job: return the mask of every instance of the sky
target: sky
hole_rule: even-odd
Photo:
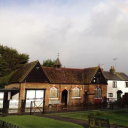
[[[109,71],[111,66],[116,66],[116,72],[125,72],[128,76],[128,0],[0,0],[0,44],[6,46],[16,49],[20,53],[24,53],[28,54],[30,58],[29,61],[30,62],[37,60],[42,64],[44,59],[45,60],[49,59],[53,60],[57,59],[57,56],[59,52],[59,58],[63,66],[69,68],[81,68],[94,67],[100,65],[105,71]]]

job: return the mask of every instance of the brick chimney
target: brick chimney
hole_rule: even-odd
[[[111,66],[110,70],[109,71],[114,74],[115,74],[116,71],[114,66]]]

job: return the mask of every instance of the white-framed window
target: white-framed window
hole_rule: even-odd
[[[108,97],[113,97],[113,93],[108,93]]]
[[[27,90],[27,92],[26,99],[29,100],[43,99],[44,93],[44,91],[42,90]]]
[[[76,88],[72,89],[73,93],[73,97],[80,97],[80,89],[78,87],[74,87]]]
[[[101,88],[97,87],[95,90],[95,98],[97,99],[101,99]]]
[[[43,107],[43,100],[44,100],[44,90],[26,90],[26,106],[28,109],[31,106],[31,107],[33,106],[34,107],[36,105],[37,106]],[[32,104],[31,104],[32,103]],[[32,105],[32,106],[31,105]]]
[[[58,96],[58,89],[54,87],[53,87],[51,88],[50,89],[50,98],[57,98]]]
[[[113,88],[117,88],[117,81],[113,81]]]
[[[126,82],[126,88],[128,88],[128,82]]]

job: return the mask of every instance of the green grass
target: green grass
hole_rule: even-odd
[[[106,118],[110,120],[110,123],[117,123],[119,125],[128,127],[128,111],[123,111],[119,112],[115,113],[117,112],[115,112],[107,114],[102,115],[98,115],[97,117],[102,118]]]
[[[117,123],[119,125],[128,127],[128,110],[120,110],[116,111],[112,110],[112,111],[105,110],[105,111],[96,110],[94,111],[85,111],[81,112],[69,113],[65,113],[64,115],[64,113],[59,116],[61,116],[71,118],[86,120],[88,120],[88,115],[94,116],[95,117],[109,119],[110,123]]]
[[[42,117],[33,116],[27,115],[23,115],[25,116],[12,116],[4,117],[0,117],[0,120],[3,120],[8,122],[22,127],[23,128],[61,128],[83,128],[83,127],[74,123],[72,123],[60,121],[55,120]],[[91,111],[81,111],[75,112],[59,113],[54,113],[54,115],[56,114],[63,117],[73,118],[77,119],[88,120],[88,115],[95,116],[93,117],[105,118],[109,119],[110,123],[116,123],[123,126],[128,127],[128,110],[120,110],[116,111],[112,110],[107,111],[109,110],[102,111],[98,110],[95,110]],[[52,115],[51,113],[50,115]],[[85,126],[84,128],[86,128]]]
[[[64,128],[84,128],[80,125],[78,125],[74,123],[71,123],[60,121],[55,120],[42,117],[33,116],[25,115],[23,116],[12,116],[4,117],[0,117],[0,120],[3,120],[10,123],[14,124],[23,128],[61,128],[59,127]]]

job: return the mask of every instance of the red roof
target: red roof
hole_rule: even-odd
[[[99,69],[99,67],[94,67],[82,69],[68,68],[64,68],[48,67],[42,67],[42,69],[44,73],[48,79],[50,83],[57,84],[90,84],[93,78]],[[29,74],[33,69],[36,64],[40,62],[37,61],[36,61],[26,64],[20,68],[17,72],[14,73],[10,79],[10,83],[23,82],[23,81]],[[44,77],[43,75],[42,77]]]
[[[95,67],[83,69],[79,69],[67,68],[63,68],[47,67],[43,67],[42,66],[43,70],[51,83],[70,84],[80,84],[91,83],[92,80],[99,68],[100,67]]]

